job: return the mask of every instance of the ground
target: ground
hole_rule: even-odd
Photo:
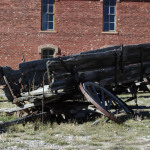
[[[99,124],[92,126],[90,125],[94,122],[86,122],[82,124],[79,124],[75,122],[63,123],[59,125],[54,122],[53,124],[51,123],[42,124],[39,120],[31,123],[27,123],[26,125],[17,125],[10,127],[4,132],[0,134],[0,149],[19,150],[35,150],[33,149],[40,150],[46,149],[61,150],[81,150],[79,149],[86,150],[117,150],[115,149],[124,150],[150,150],[150,108],[149,110],[150,104],[150,93],[146,92],[148,93],[143,94],[139,93],[138,96],[138,104],[141,106],[147,106],[147,109],[134,110],[139,116],[135,117],[127,115],[121,116],[122,121],[123,120],[122,124],[117,124],[111,121],[106,122],[106,117],[99,118],[100,121]],[[125,94],[121,95],[122,99],[125,99],[130,96]],[[0,107],[8,106],[6,102],[4,104],[0,103]],[[5,117],[0,117],[3,122]],[[13,105],[9,104],[8,108]],[[133,101],[129,104],[134,103]]]

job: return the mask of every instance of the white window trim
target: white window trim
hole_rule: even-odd
[[[116,0],[117,3],[121,2],[119,1],[121,0]],[[103,2],[105,0],[100,0],[100,2]]]

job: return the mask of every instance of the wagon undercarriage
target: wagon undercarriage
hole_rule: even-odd
[[[106,116],[117,123],[121,122],[116,116],[121,112],[134,115],[133,110],[126,103],[116,96],[117,95],[130,90],[133,96],[129,99],[127,101],[137,98],[136,94],[138,89],[145,91],[146,90],[150,90],[149,86],[150,66],[150,44],[139,44],[141,45],[117,46],[81,53],[74,55],[42,60],[38,60],[19,64],[19,70],[13,70],[9,67],[1,67],[0,74],[0,84],[3,85],[3,89],[9,101],[18,105],[17,109],[23,110],[27,111],[30,107],[30,114],[36,111],[39,113],[47,112],[51,117],[57,114],[57,118],[61,118],[65,120],[71,115],[77,118],[85,118],[91,114],[102,114]]]

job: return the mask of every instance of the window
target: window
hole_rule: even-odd
[[[104,3],[103,16],[104,14],[103,19],[103,31],[110,31],[108,32],[112,31],[115,31],[115,14],[116,0],[104,0]]]
[[[54,0],[42,0],[42,30],[54,30]]]
[[[56,46],[52,44],[43,44],[45,45],[40,45],[38,48],[38,52],[41,56],[42,60],[44,58],[49,58],[56,57],[56,56],[58,53],[58,46]]]
[[[53,58],[54,52],[54,50],[50,49],[43,49],[42,52],[42,59],[47,58]]]

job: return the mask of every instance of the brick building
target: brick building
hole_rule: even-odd
[[[17,64],[21,62],[22,56],[24,55],[26,61],[34,60],[57,55],[68,55],[78,53],[78,52],[96,49],[109,45],[150,43],[150,0],[54,0],[1,0],[0,3],[0,65],[2,66],[7,65],[17,69]]]

